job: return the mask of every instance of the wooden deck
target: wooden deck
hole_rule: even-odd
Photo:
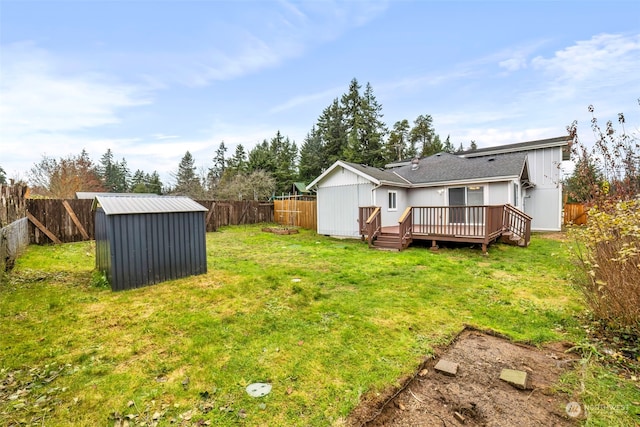
[[[382,227],[381,211],[380,207],[361,207],[359,217],[362,237],[367,240],[371,247],[402,250],[411,244],[412,240],[423,240],[432,241],[432,246],[437,246],[437,241],[464,242],[482,245],[483,252],[487,251],[487,247],[491,242],[507,237],[508,242],[522,246],[527,246],[530,239],[530,228],[531,218],[522,212],[509,205],[492,205],[488,206],[417,207],[410,207],[404,212],[397,225]]]

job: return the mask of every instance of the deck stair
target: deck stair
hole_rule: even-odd
[[[372,246],[377,249],[392,250],[400,250],[404,249],[399,234],[395,233],[381,232],[376,239],[372,241]]]
[[[499,240],[500,242],[511,245],[523,247],[527,247],[528,245],[525,239],[517,234],[510,231],[506,231],[502,233],[502,234]]]

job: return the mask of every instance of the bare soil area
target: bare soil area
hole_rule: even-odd
[[[424,363],[415,375],[408,379],[400,390],[393,390],[382,396],[367,396],[348,419],[348,425],[373,427],[386,426],[520,426],[576,426],[580,417],[570,417],[567,413],[567,405],[573,400],[571,396],[557,391],[554,387],[563,371],[574,369],[578,359],[577,355],[564,352],[572,345],[565,343],[559,343],[540,349],[511,342],[503,338],[479,331],[465,329],[449,347],[439,351],[435,358]],[[529,380],[526,389],[521,390],[500,379],[503,368],[527,372]],[[449,376],[435,370],[434,367],[440,359],[459,364],[456,376]]]

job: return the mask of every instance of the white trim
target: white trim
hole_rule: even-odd
[[[397,211],[398,200],[398,194],[397,190],[387,190],[387,211]],[[394,195],[393,199],[394,203],[395,206],[391,207],[391,197],[392,193]]]

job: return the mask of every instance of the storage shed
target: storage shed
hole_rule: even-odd
[[[96,263],[98,270],[104,273],[114,291],[130,289],[188,276],[206,273],[206,239],[205,218],[206,208],[187,197],[149,196],[114,196],[103,195],[95,197],[93,204],[95,215]]]

